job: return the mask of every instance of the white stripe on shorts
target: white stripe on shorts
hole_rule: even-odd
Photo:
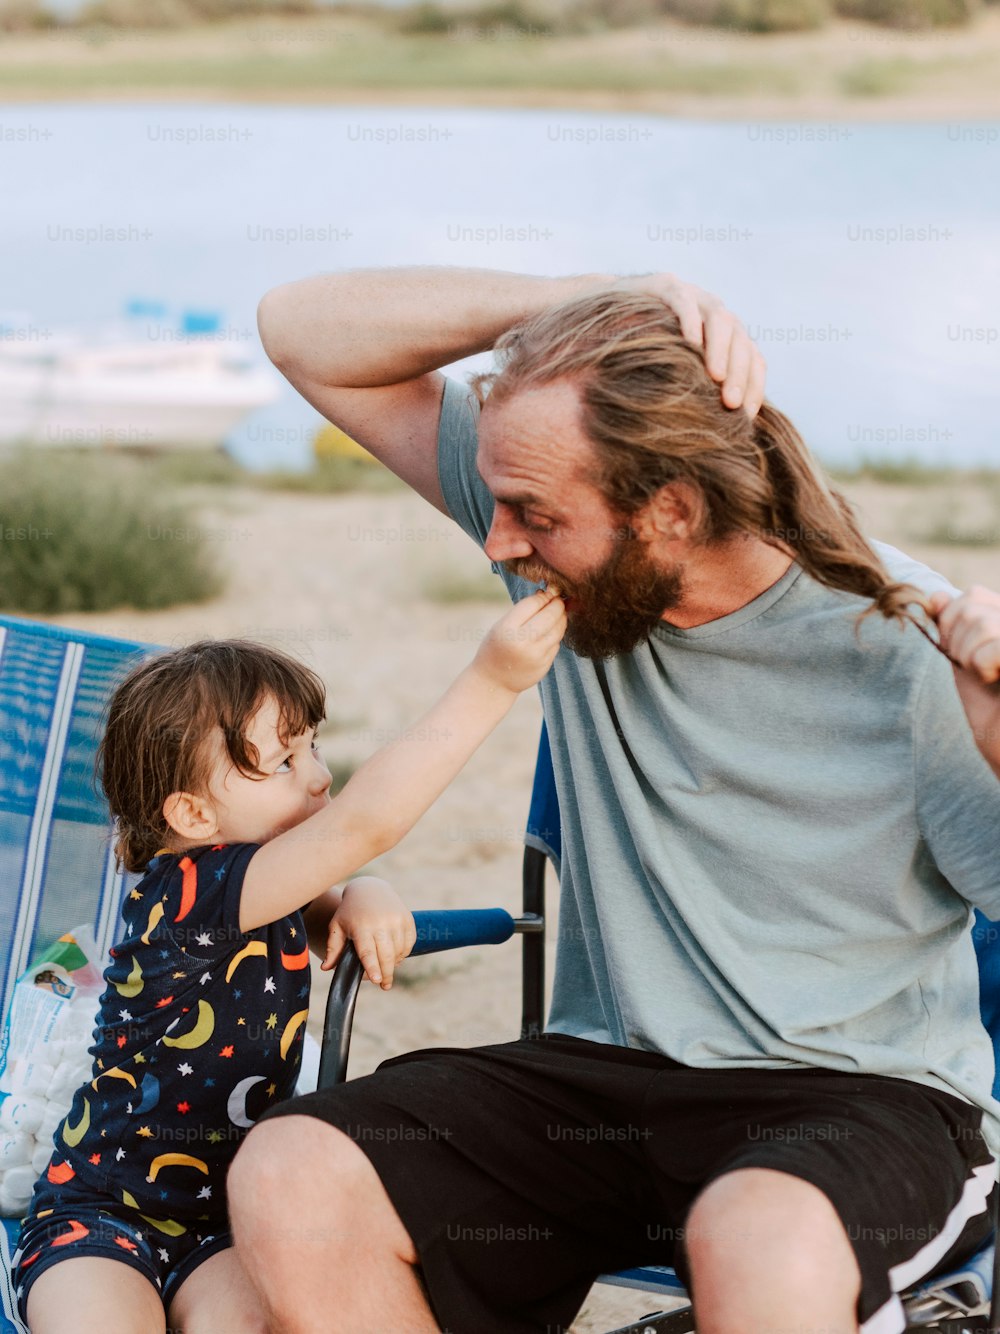
[[[997,1179],[997,1162],[975,1167],[965,1183],[962,1196],[949,1214],[941,1231],[910,1258],[891,1268],[888,1275],[894,1294],[902,1292],[915,1284],[932,1270],[954,1244],[968,1221],[985,1211],[989,1196]],[[897,1295],[893,1296],[860,1327],[860,1334],[903,1334],[906,1324],[902,1303]]]

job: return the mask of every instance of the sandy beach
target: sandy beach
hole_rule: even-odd
[[[245,635],[282,645],[311,664],[328,685],[328,720],[321,734],[321,748],[341,778],[380,745],[412,726],[471,657],[483,632],[508,605],[483,556],[458,528],[411,491],[320,496],[208,487],[189,492],[192,522],[211,532],[229,581],[225,593],[209,602],[146,613],[127,610],[52,618],[99,632],[171,645],[199,637]],[[519,910],[521,846],[540,718],[537,693],[527,693],[428,815],[397,849],[370,868],[390,880],[413,907],[498,906]],[[384,1057],[422,1045],[468,1045],[512,1039],[519,1029],[519,945],[419,958],[404,965],[393,991],[376,995],[366,985],[358,1009],[350,1073],[367,1073]],[[996,488],[960,479],[935,486],[854,482],[844,488],[858,504],[867,532],[903,546],[963,586],[976,581],[1000,588],[1000,547],[933,543],[920,539],[945,517],[952,537],[976,523],[996,525]],[[574,1327],[575,1334],[597,1334],[653,1308],[654,1298],[596,1287]],[[439,600],[448,578],[464,577],[488,591],[486,599],[448,604]],[[327,982],[316,971],[310,1028],[319,1035]]]

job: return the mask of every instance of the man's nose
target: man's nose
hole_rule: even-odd
[[[496,504],[491,525],[484,544],[484,551],[492,561],[498,562],[531,556],[534,552],[533,546],[515,520],[501,505]]]

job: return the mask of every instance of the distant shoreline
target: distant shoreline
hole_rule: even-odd
[[[498,28],[495,37],[452,33],[413,37],[388,31],[363,15],[241,20],[179,30],[86,29],[6,35],[0,49],[0,107],[62,102],[285,105],[360,105],[614,112],[704,119],[821,122],[1000,122],[1000,7],[990,7],[966,28],[906,32],[839,19],[816,31],[759,35],[688,26],[666,19],[642,26],[558,37]]]
[[[408,89],[343,87],[334,90],[263,91],[252,97],[242,93],[179,87],[152,89],[139,85],[99,94],[71,88],[47,89],[42,87],[11,90],[0,87],[0,117],[5,106],[13,108],[66,103],[113,106],[119,104],[249,106],[357,106],[408,109],[560,110],[570,112],[649,115],[720,123],[759,120],[771,123],[804,122],[801,143],[810,141],[809,127],[822,130],[823,122],[861,124],[935,124],[988,121],[1000,127],[1000,98],[990,95],[935,101],[924,98],[892,98],[863,103],[836,99],[729,99],[648,94],[611,96],[597,90],[558,94],[543,90],[460,90],[445,88]],[[1000,128],[995,128],[992,141],[1000,145]]]

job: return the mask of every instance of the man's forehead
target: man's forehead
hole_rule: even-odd
[[[501,488],[504,499],[541,499],[568,483],[591,481],[595,453],[579,424],[576,390],[566,385],[550,385],[522,391],[499,403],[484,405],[480,420],[477,465],[481,477],[490,489]]]

